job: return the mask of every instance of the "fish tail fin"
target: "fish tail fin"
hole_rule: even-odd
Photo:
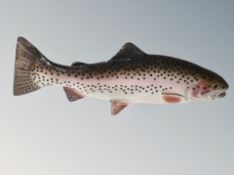
[[[41,87],[33,80],[32,76],[33,70],[34,70],[36,65],[40,65],[44,64],[49,61],[42,55],[40,51],[36,48],[28,41],[24,38],[20,36],[17,40],[16,53],[15,68],[14,83],[14,87],[13,91],[15,96],[23,95],[40,89]]]

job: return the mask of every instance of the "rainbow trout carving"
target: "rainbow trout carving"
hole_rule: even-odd
[[[192,63],[180,59],[167,56],[157,55],[150,55],[145,53],[131,43],[126,43],[114,57],[105,62],[90,64],[80,62],[76,62],[69,66],[60,65],[53,62],[48,59],[26,39],[19,37],[17,42],[14,84],[14,96],[23,95],[37,90],[43,87],[57,85],[62,86],[69,101],[75,101],[85,97],[92,97],[111,101],[111,112],[114,116],[129,105],[136,103],[142,103],[171,104],[184,103],[196,101],[211,100],[225,96],[228,85],[222,77],[211,71]]]

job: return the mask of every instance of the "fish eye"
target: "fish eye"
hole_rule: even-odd
[[[218,85],[216,84],[212,86],[214,87],[212,88],[217,89],[218,87]]]

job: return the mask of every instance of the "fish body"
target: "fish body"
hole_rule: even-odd
[[[117,114],[123,109],[130,104],[137,103],[153,103],[160,104],[181,103],[205,100],[210,100],[225,96],[228,85],[222,77],[210,70],[184,60],[167,56],[159,55],[151,55],[147,54],[131,43],[126,43],[114,57],[105,62],[91,64],[76,62],[70,66],[60,65],[53,62],[46,58],[40,51],[24,38],[19,37],[17,42],[15,70],[14,91],[14,95],[22,95],[39,89],[43,87],[50,86],[59,85],[63,87],[69,101],[74,101],[86,97],[92,97],[100,99],[108,100],[112,103],[111,114]]]

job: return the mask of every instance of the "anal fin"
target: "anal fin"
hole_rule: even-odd
[[[64,90],[69,101],[71,102],[84,98],[84,97],[80,92],[73,88],[67,87],[63,87]]]
[[[119,100],[112,100],[110,101],[111,103],[111,114],[113,115],[117,115],[119,113],[130,104],[126,103],[128,102],[124,102]]]

